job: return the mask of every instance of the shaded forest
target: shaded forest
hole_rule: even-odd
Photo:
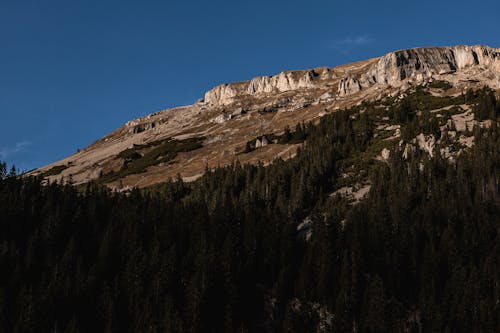
[[[394,143],[388,163],[365,157],[374,143],[375,114],[382,112],[393,122],[403,124],[402,132],[436,131],[431,120],[417,121],[413,113],[415,106],[409,98],[386,111],[360,112],[359,107],[324,116],[319,123],[300,126],[307,138],[296,157],[287,161],[277,160],[269,166],[233,165],[208,171],[198,181],[188,184],[178,178],[151,189],[117,193],[95,183],[77,187],[54,183],[46,185],[38,178],[18,177],[2,163],[0,170],[0,332],[367,332],[500,332],[500,208],[498,103],[487,90],[467,98],[475,100],[477,118],[493,118],[490,129],[474,128],[475,145],[451,162],[437,154],[432,158],[418,151],[405,158],[401,147]],[[371,189],[366,199],[356,205],[339,195],[330,195],[340,186],[343,172],[353,164],[370,179]],[[311,238],[305,237],[296,227],[306,218],[311,220]]]

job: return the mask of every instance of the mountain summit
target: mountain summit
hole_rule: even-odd
[[[392,52],[380,57],[332,68],[322,67],[309,70],[287,71],[271,76],[256,77],[248,81],[219,85],[205,93],[204,99],[192,105],[163,110],[128,122],[123,126],[70,157],[34,171],[30,174],[41,175],[51,181],[60,179],[78,184],[95,180],[114,188],[145,187],[162,182],[178,174],[185,180],[193,180],[202,175],[205,169],[229,164],[237,160],[242,163],[269,163],[278,158],[286,159],[294,156],[298,147],[302,144],[304,138],[286,139],[294,128],[301,129],[305,124],[337,110],[360,106],[364,104],[381,102],[377,107],[387,106],[388,101],[399,100],[415,92],[418,87],[423,87],[428,95],[438,98],[455,98],[466,93],[487,86],[495,90],[500,89],[500,49],[483,46],[460,46],[450,47],[434,47],[416,48]],[[463,105],[462,112],[450,118],[457,131],[464,126],[472,125],[470,115],[471,109]],[[415,137],[415,142],[432,154],[429,138]],[[389,125],[381,121],[378,128],[385,130]],[[398,133],[394,133],[394,140],[399,139]]]

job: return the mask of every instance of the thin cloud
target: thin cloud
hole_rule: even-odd
[[[28,141],[20,141],[22,142],[18,142],[12,147],[1,147],[0,150],[0,159],[5,159],[14,154],[18,153],[22,151],[28,146],[32,143]]]
[[[340,45],[353,45],[357,46],[362,45],[369,44],[373,42],[373,39],[363,35],[363,36],[352,37],[348,37],[344,39],[337,41],[337,44]]]
[[[346,55],[350,53],[354,48],[367,45],[373,43],[375,40],[366,35],[360,35],[358,36],[349,36],[345,38],[334,41],[331,45],[331,48]]]

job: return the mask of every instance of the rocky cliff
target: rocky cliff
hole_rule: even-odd
[[[315,86],[314,81],[320,75],[313,70],[310,71],[305,71],[283,72],[277,75],[271,76],[263,76],[254,78],[247,82],[241,82],[237,83],[220,85],[205,93],[205,102],[213,105],[224,104],[229,104],[233,102],[235,97],[248,94],[249,95],[254,95],[263,93],[282,92],[304,88],[311,88]]]
[[[231,104],[238,97],[246,95],[256,95],[264,93],[283,92],[306,88],[313,88],[321,86],[325,81],[340,77],[340,81],[337,90],[338,95],[343,96],[358,92],[376,84],[398,86],[407,80],[421,82],[435,75],[456,72],[470,66],[476,66],[491,70],[497,74],[497,81],[500,68],[500,49],[495,49],[485,46],[468,46],[462,45],[453,47],[432,47],[403,50],[392,52],[379,58],[378,61],[373,62],[362,72],[351,73],[324,68],[319,70],[283,72],[277,75],[257,77],[249,81],[230,84],[220,85],[205,93],[205,102],[214,105],[224,105]]]
[[[484,46],[466,46],[465,45],[452,47],[436,47],[411,49],[392,52],[380,58],[376,64],[369,70],[365,73],[361,73],[357,81],[362,87],[371,85],[376,83],[393,85],[394,86],[399,85],[405,80],[413,80],[419,82],[437,75],[452,73],[456,72],[470,66],[477,66],[490,69],[498,75],[500,68],[500,49],[494,49]]]

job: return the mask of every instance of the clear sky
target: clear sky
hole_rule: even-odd
[[[65,157],[88,145],[131,119],[173,106],[190,104],[202,97],[205,91],[218,84],[250,79],[255,76],[274,74],[284,70],[332,66],[382,55],[392,50],[419,46],[469,44],[483,44],[500,47],[500,2],[496,0],[466,1],[433,1],[353,0],[349,1],[303,0],[232,1],[226,0],[141,1],[113,0],[0,0],[0,159],[26,170],[42,166]]]

